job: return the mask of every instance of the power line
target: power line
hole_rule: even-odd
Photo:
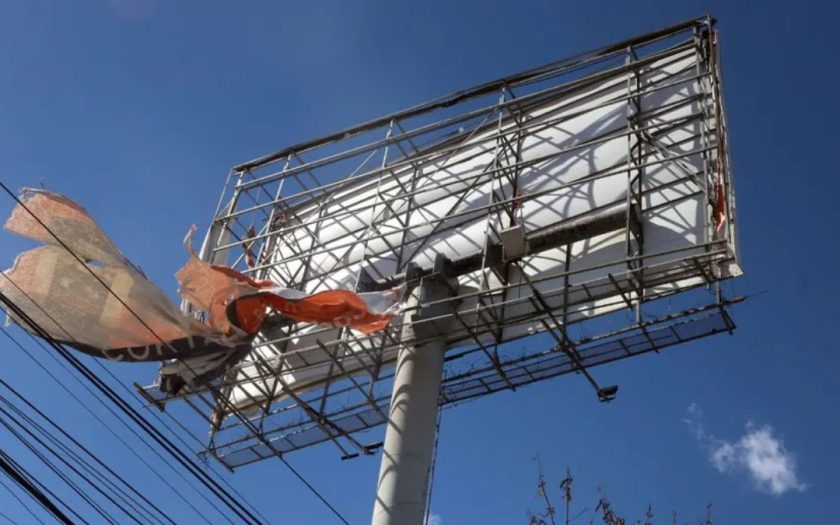
[[[75,474],[98,492],[108,499],[128,516],[140,525],[139,521],[123,507],[106,494],[77,469],[71,465],[66,459],[50,448],[41,440],[15,419],[4,409],[0,408],[0,414],[16,424],[28,435],[30,439],[14,429],[10,422],[0,417],[0,424],[4,427],[52,471],[69,486],[104,518],[111,523],[117,524],[113,517],[87,493],[53,462],[48,459],[44,453],[39,451],[30,438],[48,451]]]
[[[122,444],[124,449],[128,450],[157,477],[180,499],[192,510],[206,522],[210,522],[209,518],[193,504],[178,490],[155,468],[151,465],[113,429],[107,424],[84,402],[43,364],[30,354],[23,345],[8,332],[0,326],[0,330],[30,359],[37,365],[85,410]],[[117,415],[114,409],[93,392],[89,386],[71,372],[69,368],[56,357],[55,353],[46,348],[43,343],[29,332],[25,332],[45,353],[55,360],[69,374],[99,403],[136,438],[142,443],[166,465],[171,469],[217,511],[231,523],[233,523],[211,500],[183,475],[181,471],[165,461],[158,451],[145,440],[123,419]]]
[[[66,446],[48,434],[33,421],[24,419],[23,423],[4,408],[0,408],[0,424],[4,427],[71,488],[109,522],[116,523],[116,519],[109,517],[104,507],[95,501],[90,492],[84,490],[72,481],[70,474],[61,471],[61,467],[46,458],[46,454],[38,450],[38,446],[60,461],[62,465],[98,493],[135,523],[142,525],[135,515],[142,515],[146,510],[129,496],[124,495],[115,487],[113,482],[82,459]],[[44,439],[38,437],[32,428],[42,435]],[[161,523],[153,515],[151,521]],[[24,432],[19,432],[15,428]]]
[[[0,406],[0,411],[13,421],[19,427],[31,435],[33,430],[45,437],[53,446],[43,445],[54,454],[60,451],[71,458],[84,470],[106,485],[115,496],[130,506],[132,511],[145,515],[158,523],[162,522],[160,518],[153,515],[148,509],[154,510],[167,521],[175,523],[152,502],[128,483],[118,474],[63,429],[4,381],[0,378],[0,384],[6,388],[44,419],[67,440],[83,452],[93,463],[86,460],[32,418],[27,415],[10,400],[0,393],[0,401],[19,418],[23,420],[24,425]],[[128,491],[125,495],[111,478],[120,482]],[[132,520],[137,521],[133,514],[129,514],[121,506],[117,504]],[[97,465],[111,476],[105,475],[102,470],[96,469]],[[99,487],[94,485],[95,489],[99,491]]]
[[[23,508],[41,525],[45,525],[43,521],[34,513],[30,506],[25,504],[17,494],[0,478],[0,484],[20,505]]]
[[[10,277],[6,274],[0,273],[6,279],[53,323],[75,342],[75,338],[61,324]],[[27,353],[23,347],[18,344],[27,356],[46,372],[104,426],[128,448],[127,444],[102,421],[83,403],[40,363]],[[210,468],[220,481],[251,509],[262,520],[269,521],[223,477]],[[112,372],[97,359],[91,358],[94,363],[110,376],[113,380],[142,404],[143,401],[134,390],[128,388],[119,381]],[[165,428],[186,448],[190,448],[182,438],[170,426],[165,424],[157,413],[152,410],[151,415]],[[41,341],[33,337],[31,333],[26,333],[32,339],[66,370],[68,369],[56,358],[54,354],[45,348]],[[224,514],[204,493],[197,491],[201,497],[223,516]],[[171,413],[164,412],[178,427],[187,430]],[[126,427],[159,457],[157,451],[140,438],[135,431],[126,425]],[[124,421],[117,417],[110,408],[98,397],[91,393],[93,397],[103,405],[125,425]],[[171,488],[175,489],[154,469],[146,463],[149,468]],[[188,502],[178,493],[179,497],[187,503],[196,513],[201,514],[197,509]],[[189,434],[199,445],[203,444],[190,432]],[[0,327],[7,337],[15,342],[11,335]],[[182,479],[187,480],[177,470],[173,469]],[[136,457],[145,463],[136,452],[131,449]],[[90,394],[90,390],[85,384],[80,383]],[[190,485],[195,489],[194,485]]]
[[[93,417],[165,484],[189,507],[205,521],[210,521],[207,517],[189,501],[164,477],[153,467],[118,434],[94,412],[84,402],[44,365],[34,357],[8,332],[0,325],[0,330],[30,359],[34,362]],[[229,523],[234,524],[217,505],[184,476],[182,472],[169,463],[165,461],[158,451],[145,440],[123,419],[119,417],[111,406],[106,403],[92,391],[90,386],[77,377],[56,355],[56,353],[47,349],[42,340],[35,337],[32,333],[25,331],[28,337],[72,377],[100,404],[134,436],[171,469],[214,509],[222,515]],[[59,323],[11,279],[8,275],[0,273],[4,277],[53,322],[66,333],[66,329]]]
[[[237,501],[204,472],[200,469],[198,465],[149,422],[89,369],[57,341],[4,294],[0,291],[0,301],[4,304],[23,322],[37,335],[58,352],[66,361],[90,382],[122,412],[126,415],[188,471],[216,496],[241,519],[248,523],[261,523]]]
[[[317,493],[317,489],[307,481],[305,477],[296,469],[284,458],[280,457],[280,461],[290,470],[293,475],[311,491]],[[0,331],[1,331],[8,337],[13,337],[7,331],[0,327]],[[348,522],[342,518],[342,521],[346,524],[350,523]],[[57,382],[59,380],[53,376],[52,376]],[[0,301],[2,301],[4,297],[0,297]],[[0,383],[4,383],[1,379]],[[17,343],[17,341],[12,340]]]
[[[4,294],[0,293],[0,299],[28,324],[33,331],[43,338],[102,392],[159,444],[167,450],[171,455],[240,518],[250,523],[261,523],[261,521],[235,498],[196,465],[194,461],[184,453],[121,398],[112,389],[72,355],[48,333],[26,314]],[[150,327],[94,272],[86,265],[84,261],[12,192],[1,180],[0,186],[26,211],[101,284],[153,334],[160,339]]]
[[[0,384],[6,388],[28,407],[45,420],[57,431],[82,451],[97,464],[104,469],[127,489],[141,500],[146,505],[155,511],[162,517],[174,525],[175,522],[170,518],[153,502],[136,489],[121,476],[88,449],[60,426],[55,421],[45,414],[6,382],[0,379]],[[21,413],[20,415],[26,418],[31,425],[40,429],[44,435],[50,436],[50,433],[47,431],[35,421]],[[4,396],[0,395],[0,400],[7,404],[11,404]],[[59,444],[58,440],[54,440]]]
[[[430,525],[431,508],[434,484],[436,462],[437,460],[440,430],[442,415],[442,410],[438,410],[435,427],[435,436],[433,448],[433,453],[431,463],[429,470],[429,480],[427,490],[428,495],[426,504],[424,520],[424,525]]]
[[[5,421],[0,417],[0,425],[4,426],[11,434],[15,437],[37,458],[55,475],[61,480],[86,503],[104,519],[113,525],[117,525],[116,520],[99,504],[74,481],[43,453]],[[84,476],[80,475],[78,471],[69,466],[60,456],[58,459],[80,477],[92,485]],[[71,512],[83,522],[88,523],[81,515],[71,509]]]
[[[167,342],[162,339],[123,299],[112,290],[104,280],[99,276],[60,238],[33,212],[0,180],[0,185],[7,194],[32,217],[66,250],[93,276],[95,280],[101,284],[108,292],[112,296],[124,307],[154,336],[164,345],[170,346]],[[295,469],[278,453],[275,453],[281,460],[300,481],[337,517],[346,525],[350,524],[327,499],[310,483]],[[267,446],[273,450],[273,445],[262,436],[252,423],[245,418],[234,408],[232,412],[251,432]],[[225,397],[218,393],[217,398],[230,408],[230,403]],[[40,331],[57,347],[59,346],[53,338],[42,329]],[[223,489],[204,473],[199,470],[212,483],[230,497]],[[253,514],[244,509],[235,501],[240,509],[253,518]],[[194,373],[188,363],[181,361],[187,368]],[[181,451],[176,449],[178,453],[183,454]],[[165,436],[159,435],[165,439]],[[4,302],[8,301],[7,297]]]
[[[27,479],[29,477],[25,470],[21,469],[13,463],[4,451],[0,448],[0,467],[8,477],[17,483],[20,487],[28,492],[30,496],[34,499],[60,521],[66,525],[74,525],[74,522],[67,517],[42,491]]]
[[[0,456],[4,456],[7,462],[9,463],[19,471],[25,473],[29,482],[33,484],[45,494],[61,504],[66,510],[82,523],[89,524],[74,508],[62,500],[43,482],[37,478],[31,475],[19,464],[7,454],[0,450]]]

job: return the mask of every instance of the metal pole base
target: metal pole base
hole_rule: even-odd
[[[444,359],[446,326],[436,322],[416,323],[424,318],[430,318],[448,313],[452,307],[448,304],[421,307],[426,303],[448,298],[452,292],[446,281],[424,278],[409,301],[409,307],[419,307],[403,321],[403,340],[422,340],[431,338],[430,342],[417,346],[406,346],[400,349],[397,360],[393,389],[372,521],[372,525],[422,525],[426,506],[429,475],[432,459]]]

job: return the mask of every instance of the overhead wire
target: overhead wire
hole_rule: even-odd
[[[12,415],[5,409],[0,406],[0,424],[58,476],[66,483],[100,515],[110,523],[117,524],[116,519],[99,503],[95,501],[91,494],[86,491],[55,463],[48,459],[46,454],[38,449],[32,441],[33,440],[45,451],[58,460],[74,474],[106,499],[130,519],[139,525],[144,525],[125,506],[117,501],[101,487],[96,484],[69,461],[66,456],[66,451],[59,452],[41,439],[29,428]],[[16,425],[21,431],[15,430]]]
[[[231,484],[208,464],[208,470],[213,473],[220,482],[237,497],[258,517],[264,521],[268,522],[267,518],[246,498]],[[101,369],[114,380],[114,382],[140,402],[141,404],[146,403],[135,390],[129,388],[122,383],[108,367],[104,366],[98,359],[92,358],[91,360]],[[181,436],[170,426],[165,424],[159,412],[155,411],[150,411],[154,419],[159,423],[183,446],[188,449],[192,449]],[[179,419],[175,417],[169,412],[163,411],[162,413],[173,423],[182,430],[200,446],[205,446]]]
[[[7,454],[0,450],[0,456],[2,456],[20,472],[23,472],[28,478],[28,480],[44,493],[60,503],[68,513],[73,515],[77,520],[84,524],[89,525],[89,522],[72,506],[62,500],[42,480],[32,475],[23,467]],[[60,473],[56,472],[56,473],[60,478]]]
[[[163,344],[169,346],[141,317],[94,272],[86,263],[33,212],[0,180],[0,187],[20,206],[28,213],[66,250],[124,307],[152,334]],[[309,482],[295,469],[290,465],[288,461],[279,454],[276,454],[282,463],[345,525],[349,525],[349,523],[335,507]],[[240,413],[234,409],[233,412],[235,416],[239,418],[254,435],[261,438],[267,445],[273,449],[270,443],[266,441],[247,419],[242,417]],[[39,335],[43,334],[56,348],[62,348],[65,356],[66,351],[42,329],[38,327],[40,331]],[[0,293],[0,298],[5,303],[12,303],[6,298]],[[243,509],[250,517],[255,519],[252,514],[245,509]],[[211,478],[207,477],[210,482],[220,488]],[[224,397],[218,396],[222,402],[227,402]],[[195,465],[190,458],[186,458],[193,466]],[[184,453],[176,448],[175,450],[182,455]],[[160,435],[164,440],[169,441],[164,436]],[[190,368],[188,364],[184,363],[187,368]],[[126,405],[126,407],[132,410],[130,406]],[[20,308],[16,308],[21,314]],[[155,427],[150,427],[155,431]],[[33,322],[29,318],[28,321]],[[106,384],[106,388],[110,389]],[[260,520],[256,520],[258,524]],[[238,506],[242,509],[241,505]]]
[[[11,400],[0,393],[0,401],[6,408],[0,407],[0,412],[17,424],[20,428],[30,434],[36,432],[45,438],[52,446],[44,445],[53,454],[63,454],[69,457],[83,470],[100,482],[102,487],[94,485],[94,489],[98,491],[105,488],[118,499],[130,507],[131,513],[114,502],[131,520],[139,523],[135,516],[142,516],[152,522],[163,523],[164,520],[174,523],[151,501],[129,484],[123,478],[58,425],[9,385],[0,378],[0,384],[10,391],[28,407],[47,421],[68,443],[64,443],[33,418],[29,416]],[[69,444],[75,445],[89,460],[84,459],[81,455],[73,450]],[[123,492],[116,481],[128,490]],[[153,515],[152,510],[157,511],[158,516]],[[13,416],[7,410],[14,412]],[[22,419],[24,424],[19,423]]]
[[[42,363],[27,351],[25,347],[0,325],[0,331],[16,345],[21,351],[50,377],[87,412],[123,445],[124,449],[129,451],[142,463],[182,501],[205,522],[210,522],[208,516],[187,499],[181,491],[176,489],[165,477],[131,446],[109,425],[84,402]],[[30,333],[25,333],[48,355],[52,358],[140,442],[142,443],[178,476],[202,497],[210,505],[223,516],[226,516],[210,499],[185,477],[183,473],[165,460],[158,450],[141,437],[137,431],[115,412],[113,408],[93,392],[90,386],[74,375],[70,369],[56,357],[55,352],[50,351],[42,342]],[[233,523],[229,518],[228,523]]]
[[[176,523],[170,518],[153,502],[129,483],[119,474],[106,464],[96,455],[66,431],[51,418],[44,413],[27,399],[19,392],[0,378],[0,385],[2,385],[34,412],[48,423],[64,437],[85,453],[86,456],[90,458],[104,469],[115,479],[130,492],[132,493],[151,509],[157,512],[159,516],[170,522],[174,525]],[[10,404],[4,396],[0,396],[0,400],[8,405]],[[27,418],[33,425],[37,425],[37,422],[31,420],[31,418]],[[45,435],[49,435],[48,431],[44,430]]]
[[[0,448],[0,469],[13,481],[24,490],[40,505],[62,523],[66,525],[74,525],[74,523],[37,485],[37,480],[30,476],[26,470],[22,468],[9,456]],[[60,501],[65,508],[70,508],[58,498],[51,494],[56,501]]]
[[[21,310],[6,296],[0,292],[0,302],[7,305],[15,314],[23,319],[41,338],[46,340],[54,348],[78,370],[88,379],[91,380],[91,376],[86,374],[79,369],[78,366],[84,367],[84,365],[72,356],[65,355],[61,352],[67,352],[39,326]],[[283,457],[279,457],[280,461],[289,469],[292,474],[312,492],[346,525],[349,525],[349,523],[300,472],[296,469]],[[0,327],[4,334],[11,338],[11,336],[7,331]],[[92,381],[96,387],[96,381]],[[40,343],[36,338],[35,341]]]
[[[65,349],[6,296],[0,292],[0,300],[27,322],[31,329],[52,346],[80,373],[102,392],[148,434],[149,434],[183,466],[191,473],[241,519],[249,523],[262,523],[256,518],[246,509],[242,509],[238,500],[227,493],[194,462],[173,444],[120,397],[103,381],[94,374],[82,363]],[[87,268],[83,261],[10,191],[4,183],[0,180],[0,186],[18,202],[66,249]],[[27,295],[40,310],[45,310]],[[228,523],[233,523],[230,519],[226,517]],[[11,280],[7,275],[3,274],[7,279]],[[61,327],[65,333],[68,331]]]
[[[21,507],[41,525],[45,525],[43,521],[33,511],[30,507],[30,505],[25,504],[21,498],[0,478],[0,485],[19,503]]]
[[[431,463],[429,467],[427,494],[428,494],[424,516],[424,525],[430,525],[431,521],[431,509],[434,485],[435,474],[435,469],[437,460],[440,430],[442,415],[442,410],[438,409],[436,418],[435,431],[435,436]]]
[[[203,485],[215,495],[224,504],[247,523],[262,523],[258,520],[251,518],[237,507],[237,502],[228,495],[228,500],[223,497],[223,490],[219,490],[218,485],[201,470],[196,463],[146,420],[130,405],[112,390],[113,389],[92,372],[72,354],[54,339],[4,294],[0,291],[0,302],[6,305],[32,332],[40,337],[108,399],[124,414],[165,450]]]
[[[140,525],[148,523],[160,523],[160,521],[143,514],[144,510],[114,488],[112,483],[90,467],[86,467],[72,452],[54,442],[50,443],[56,448],[51,448],[47,440],[37,437],[34,432],[25,432],[26,427],[5,410],[0,408],[0,424],[4,427],[40,460],[46,464],[57,476],[79,494],[98,513],[107,521],[116,524],[121,522],[107,510],[109,503],[124,515],[126,519]],[[38,451],[39,446],[62,464],[48,461],[46,452]],[[85,489],[80,483],[73,481],[73,475],[94,490]],[[96,492],[108,502],[97,500]],[[25,433],[14,430],[15,426]]]
[[[194,505],[178,490],[155,468],[150,465],[143,457],[106,423],[85,403],[43,364],[26,350],[27,349],[9,333],[0,326],[1,331],[30,359],[55,381],[58,385],[74,399],[128,450],[162,481],[172,492],[205,521],[210,521],[208,517]],[[184,476],[182,472],[164,459],[159,452],[138,434],[136,430],[117,414],[114,409],[93,392],[89,386],[76,376],[55,356],[55,352],[48,350],[41,341],[27,331],[26,334],[48,355],[52,358],[96,400],[107,410],[130,432],[178,476],[183,480],[214,509],[227,519],[228,523],[233,523],[218,506]]]
[[[7,422],[0,417],[0,424],[10,433],[15,437],[38,459],[55,475],[60,479],[74,492],[97,513],[110,524],[115,525],[119,524],[110,513],[106,510],[89,494],[65,472],[46,456],[46,454],[40,451],[28,440],[17,431]],[[66,463],[63,458],[57,456],[68,468],[90,485],[94,486],[88,479],[71,466]],[[73,513],[85,524],[90,522],[76,512]],[[4,413],[0,408],[0,414]],[[38,443],[43,446],[43,442]]]
[[[34,305],[53,323],[67,335],[71,340],[75,341],[75,338],[50,314],[9,276],[3,273],[0,273],[7,280]],[[268,520],[255,508],[253,504],[249,501],[240,493],[222,476],[210,468],[209,470],[230,490],[239,498],[261,519],[267,522]],[[115,383],[119,384],[122,388],[128,392],[142,404],[143,400],[139,398],[137,392],[128,388],[119,381],[114,374],[97,359],[91,357],[91,361],[97,365],[113,379]],[[165,428],[185,447],[189,449],[190,448],[178,433],[174,431],[171,427],[165,424],[157,412],[151,411],[152,416]],[[169,417],[169,419],[173,422],[180,428],[186,430],[183,424],[170,413],[168,411],[163,413]],[[61,364],[57,359],[54,354],[48,350],[46,350],[41,342],[28,333],[29,336],[56,361]],[[216,510],[221,513],[221,511],[212,501],[208,499],[204,493],[199,492],[200,496],[212,506]],[[191,433],[188,434],[200,445],[204,445],[198,440],[198,438]],[[59,380],[51,374],[52,378],[61,384]],[[91,391],[87,386],[80,382],[89,392]],[[196,508],[191,506],[195,512],[199,512]],[[160,477],[156,470],[152,469],[156,474]],[[38,363],[41,368],[47,370],[39,363]],[[11,336],[6,332],[7,337],[11,338]],[[99,398],[94,395],[95,398],[102,402]],[[26,354],[25,349],[21,348]],[[100,422],[107,427],[101,420]],[[144,440],[144,444],[148,445]],[[103,406],[108,406],[103,403]],[[150,470],[153,467],[149,466]],[[34,360],[30,355],[29,357]],[[156,453],[153,448],[151,449]]]

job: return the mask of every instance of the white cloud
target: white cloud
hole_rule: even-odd
[[[746,432],[739,440],[733,442],[720,439],[706,433],[701,421],[703,412],[693,402],[688,409],[689,417],[683,418],[695,436],[709,451],[709,459],[715,469],[722,473],[733,474],[746,472],[759,490],[776,495],[781,495],[790,491],[803,491],[808,487],[798,480],[795,458],[785,447],[781,438],[776,436],[773,428],[768,425],[757,427],[751,423],[747,423]]]
[[[701,421],[703,414],[697,403],[691,403],[687,409],[688,417],[682,419],[689,427],[697,439],[701,441],[706,441],[706,436]]]
[[[776,437],[772,428],[768,426],[757,428],[748,423],[746,434],[735,444],[720,440],[712,449],[711,462],[718,471],[726,473],[746,470],[760,489],[779,496],[791,490],[804,491],[807,487],[797,479],[795,457],[785,448],[781,439]]]
[[[437,514],[432,513],[428,518],[427,523],[427,525],[443,525],[443,522],[441,517]]]

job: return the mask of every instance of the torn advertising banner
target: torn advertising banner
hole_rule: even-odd
[[[359,294],[348,290],[325,290],[310,294],[280,287],[269,281],[259,281],[230,268],[200,261],[189,248],[189,234],[185,241],[190,253],[188,263],[175,274],[180,284],[179,294],[196,309],[205,312],[203,322],[180,311],[172,301],[122,254],[82,207],[66,197],[46,190],[23,189],[20,201],[5,224],[6,230],[45,244],[20,254],[0,282],[0,292],[20,309],[22,316],[7,310],[10,319],[32,333],[36,324],[50,338],[96,357],[129,362],[179,360],[179,366],[162,368],[161,389],[173,393],[186,385],[201,384],[217,376],[248,353],[253,339],[272,310],[297,322],[347,327],[370,334],[386,327],[400,306],[404,292],[402,288]]]

